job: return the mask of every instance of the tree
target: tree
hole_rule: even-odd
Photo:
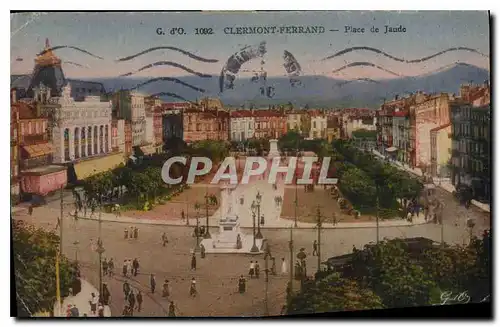
[[[437,299],[434,297],[439,293],[437,284],[426,272],[419,262],[411,257],[408,246],[401,239],[393,239],[395,240],[383,241],[375,245],[366,245],[364,251],[356,251],[351,264],[352,270],[351,272],[354,279],[373,290],[375,294],[380,296],[384,305],[391,308],[396,307],[419,306],[433,304]]]
[[[287,310],[287,314],[307,314],[327,312],[362,310],[367,310],[383,308],[382,300],[370,290],[359,285],[356,281],[343,278],[338,274],[333,273],[322,279],[304,284],[303,291],[289,299],[289,304]]]
[[[12,221],[13,237],[12,247],[14,255],[15,286],[16,292],[16,303],[19,317],[27,317],[39,312],[52,312],[56,301],[56,254],[58,250],[59,238],[55,233],[46,231],[27,224],[23,221]],[[69,287],[78,290],[79,279],[77,267],[73,263],[72,265],[66,257],[61,257],[59,265],[60,271],[61,296],[66,298],[69,294]]]
[[[339,187],[344,196],[350,200],[355,205],[359,207],[372,207],[375,205],[376,189],[374,182],[369,176],[360,169],[353,167],[343,171],[339,183]]]

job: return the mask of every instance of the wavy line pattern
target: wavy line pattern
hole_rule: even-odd
[[[410,63],[414,63],[423,62],[449,52],[456,51],[466,51],[478,54],[484,57],[488,57],[489,56],[475,49],[466,47],[453,47],[436,53],[429,56],[418,59],[408,60],[403,58],[399,58],[389,54],[379,49],[371,47],[363,46],[359,46],[357,47],[353,47],[347,48],[336,53],[323,59],[324,60],[328,60],[345,54],[353,51],[362,50],[369,51],[384,55],[386,57],[394,60],[400,62]]]
[[[175,93],[165,92],[159,92],[151,95],[151,97],[169,96],[170,97],[178,99],[184,101],[192,103],[195,103],[191,101],[186,99],[183,97]]]
[[[345,85],[348,84],[358,81],[370,82],[371,83],[380,84],[380,82],[379,81],[368,78],[358,78],[356,79],[350,80],[342,82],[337,83],[336,86],[340,87]]]
[[[89,68],[88,66],[80,64],[75,62],[69,61],[63,61],[63,63],[68,64],[79,67],[84,68]]]
[[[182,49],[170,46],[159,46],[157,47],[153,47],[133,55],[117,59],[117,60],[114,61],[121,62],[128,61],[147,53],[152,52],[158,50],[170,50],[179,52],[193,59],[203,62],[211,63],[215,63],[219,61],[216,59],[209,59],[198,56],[192,53]]]
[[[193,70],[183,65],[174,62],[166,61],[157,61],[157,62],[144,66],[139,69],[135,71],[120,75],[119,76],[121,77],[130,76],[137,73],[150,68],[164,65],[179,68],[185,71],[202,78],[210,78],[213,76],[212,75],[200,73]]]
[[[188,87],[196,91],[203,93],[205,92],[205,90],[201,88],[199,88],[176,78],[168,77],[160,77],[156,78],[150,79],[142,83],[140,83],[133,87],[127,90],[134,90],[139,88],[145,85],[159,81],[168,81],[183,85],[184,86]]]
[[[73,49],[91,56],[98,59],[102,60],[105,59],[101,57],[93,54],[85,50],[74,46],[63,45],[61,46],[57,46],[49,48],[48,48],[37,54],[37,56],[40,56],[50,51],[54,51],[65,48]]]
[[[343,66],[331,72],[334,73],[334,74],[350,67],[362,66],[373,67],[391,74],[395,76],[401,77],[402,75],[396,73],[378,65],[368,62],[354,62]]]

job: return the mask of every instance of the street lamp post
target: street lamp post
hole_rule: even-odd
[[[209,203],[208,199],[209,200],[208,194],[206,191],[205,200],[206,218],[206,230],[204,235],[204,239],[209,239],[211,238],[211,234],[209,232],[209,214],[208,209]]]
[[[256,196],[257,215],[257,222],[258,226],[257,233],[255,237],[257,239],[263,239],[263,236],[260,229],[260,217],[261,219],[260,210],[261,205],[260,205],[262,197],[259,191]]]
[[[102,253],[106,252],[105,251],[105,250],[102,243],[102,239],[99,237],[97,244],[97,248],[96,250],[99,256],[99,296],[101,299],[102,293]]]
[[[250,252],[255,253],[260,251],[256,245],[256,232],[255,227],[256,209],[257,205],[256,207],[255,201],[253,201],[251,206],[253,222],[253,244],[251,249]]]

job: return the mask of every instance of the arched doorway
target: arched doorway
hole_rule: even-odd
[[[100,153],[103,153],[104,151],[103,143],[104,131],[104,127],[101,125],[99,129],[99,145]]]
[[[81,134],[80,138],[81,148],[81,157],[85,157],[86,143],[86,128],[84,127],[82,128],[81,129]]]
[[[87,129],[87,156],[91,156],[93,152],[92,151],[92,127],[89,126]]]
[[[80,156],[80,146],[79,142],[80,138],[80,130],[77,126],[74,131],[74,156],[75,158],[79,158]]]
[[[107,124],[105,127],[105,152],[108,153],[109,151],[109,127]]]
[[[96,155],[99,154],[98,145],[98,136],[99,138],[98,131],[98,127],[96,126],[94,126],[94,132],[93,130],[94,136],[93,140],[94,146],[94,152],[92,152]]]
[[[64,161],[70,161],[69,140],[69,134],[70,132],[68,128],[67,127],[64,131]]]

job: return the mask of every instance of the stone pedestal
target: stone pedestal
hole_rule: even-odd
[[[278,140],[276,139],[271,139],[270,141],[269,139],[270,149],[268,155],[268,157],[271,157],[280,156],[280,153],[278,149]]]

